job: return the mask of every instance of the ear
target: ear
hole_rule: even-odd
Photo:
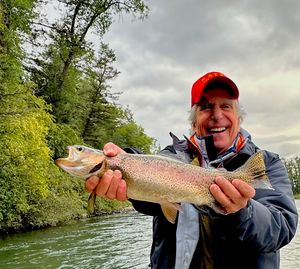
[[[193,122],[191,126],[192,127],[192,131],[195,132],[196,130],[196,122]]]

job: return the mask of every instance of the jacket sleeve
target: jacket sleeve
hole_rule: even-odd
[[[236,234],[240,240],[247,244],[252,248],[258,251],[265,252],[275,251],[289,243],[295,234],[297,226],[297,222],[298,218],[297,211],[293,197],[290,181],[284,165],[278,155],[265,151],[265,161],[267,173],[274,190],[257,189],[255,197],[250,201],[247,208],[241,210],[235,214],[228,215],[228,219],[235,227]]]

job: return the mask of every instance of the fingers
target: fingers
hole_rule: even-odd
[[[227,196],[224,189],[226,189],[226,192],[234,192],[225,182],[225,184],[218,179],[219,180],[215,180],[217,184],[212,184],[210,188],[210,190],[212,194],[218,203],[224,208],[227,213],[233,213],[237,211],[238,211],[238,209],[235,205],[230,196]],[[235,196],[238,197],[238,194],[235,193]]]
[[[110,199],[116,199],[122,201],[127,200],[127,187],[126,182],[122,178],[122,173],[118,170],[113,171],[111,170],[106,171],[100,180],[98,176],[92,176],[86,180],[85,186],[87,191],[91,192],[95,191],[96,195]],[[126,153],[121,148],[116,145],[112,143],[108,143],[103,146],[103,151],[106,156],[113,157],[121,153]]]
[[[111,171],[113,170],[108,170],[102,177],[100,180],[97,176],[93,176],[86,180],[86,190],[89,192],[95,191],[96,195],[110,199],[116,199],[120,201],[124,201],[127,200],[127,187],[126,183],[123,178],[122,180],[122,175],[120,171],[119,170]]]
[[[110,199],[116,199],[118,189],[120,182],[122,178],[122,175],[120,171],[117,170],[111,173],[111,181],[106,193],[106,197]]]
[[[210,190],[212,194],[219,204],[229,213],[234,213],[247,206],[248,200],[254,196],[255,192],[254,188],[249,185],[242,180],[236,179],[231,182],[220,176],[216,178],[215,183],[211,185]]]
[[[108,170],[102,177],[99,182],[97,186],[95,191],[97,196],[105,197],[110,185],[112,181],[113,176],[113,172],[112,170]]]
[[[117,192],[116,199],[120,201],[124,201],[128,199],[127,194],[127,185],[125,181],[126,180],[121,179]]]
[[[241,180],[237,179],[236,179],[232,181],[232,183],[235,187],[244,197],[253,198],[255,194],[255,189],[251,186],[245,182]]]
[[[113,157],[120,153],[125,153],[125,151],[121,149],[121,148],[114,144],[110,142],[106,144],[105,144],[103,148],[103,151],[106,156]]]
[[[85,185],[86,190],[90,193],[95,189],[99,182],[99,178],[96,176],[92,176],[86,180]]]

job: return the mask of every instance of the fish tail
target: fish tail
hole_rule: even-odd
[[[263,153],[262,151],[258,151],[247,160],[245,164],[238,169],[240,171],[247,174],[247,177],[251,178],[250,179],[249,184],[256,189],[273,189],[270,182],[266,172],[266,169],[264,161]]]

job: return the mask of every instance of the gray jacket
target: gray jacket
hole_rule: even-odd
[[[211,219],[211,228],[212,234],[211,247],[213,251],[213,257],[214,269],[233,269],[237,268],[252,269],[278,269],[280,260],[279,249],[290,242],[296,231],[298,218],[297,211],[294,201],[291,187],[286,170],[278,155],[264,150],[264,156],[267,173],[274,190],[257,189],[255,197],[250,200],[247,207],[234,214],[226,215],[228,216],[209,215]],[[153,216],[153,242],[151,250],[150,260],[151,268],[162,269],[174,268],[176,251],[176,224],[170,224],[164,217],[158,204],[138,201],[131,201],[136,210],[142,213]],[[234,170],[239,167],[252,155],[259,149],[249,139],[244,148],[240,151],[236,157],[223,164],[226,169],[230,171]],[[161,152],[172,157],[191,159],[193,154],[186,141],[180,141],[173,137],[173,145],[166,148]],[[194,254],[190,269],[197,268],[208,269],[200,266],[204,251],[201,242],[202,239],[200,235],[199,243]],[[204,212],[199,212],[200,216]]]

